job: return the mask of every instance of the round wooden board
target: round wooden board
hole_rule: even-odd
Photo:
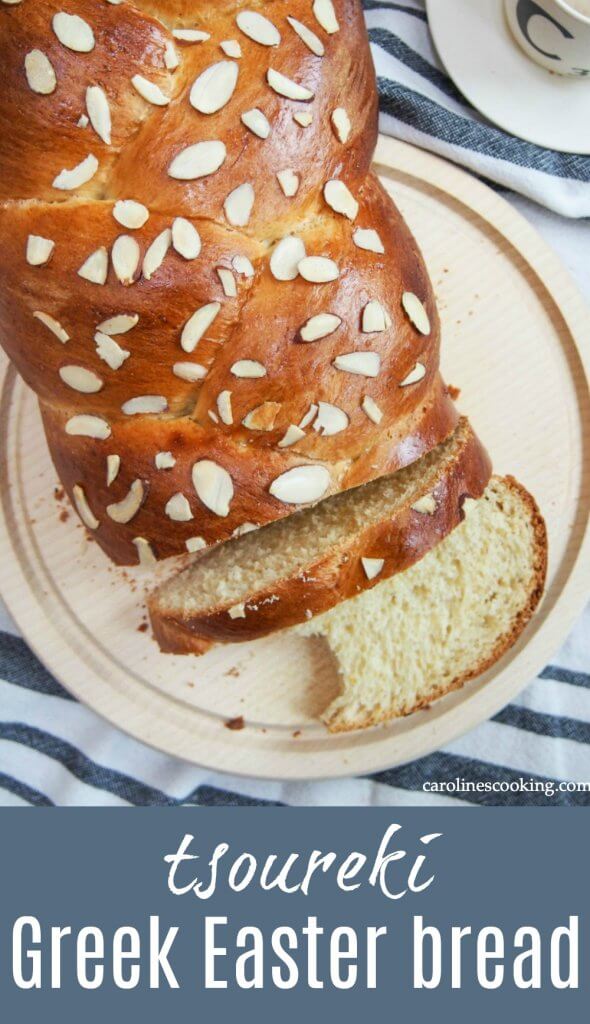
[[[448,382],[461,388],[459,404],[488,446],[498,473],[512,472],[533,492],[547,521],[550,543],[548,586],[542,607],[518,644],[492,671],[425,711],[382,728],[331,737],[316,718],[339,686],[332,660],[322,642],[282,637],[218,649],[200,659],[162,656],[144,626],[143,598],[154,577],[112,567],[55,492],[57,480],[46,449],[35,399],[9,367],[5,370],[0,411],[3,528],[0,533],[1,593],[28,642],[48,668],[73,694],[121,729],[166,752],[215,770],[273,779],[325,778],[372,772],[420,757],[488,718],[513,697],[551,657],[583,606],[589,575],[590,423],[588,310],[560,263],[526,222],[488,188],[448,163],[391,139],[381,138],[374,163],[421,245],[436,290],[443,323],[442,368]],[[243,715],[247,726],[238,732],[225,729],[226,720]]]

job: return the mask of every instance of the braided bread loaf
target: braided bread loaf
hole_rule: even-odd
[[[47,439],[59,475],[86,526],[110,557],[122,565],[203,548],[409,464],[451,435],[458,418],[438,372],[439,324],[430,283],[414,239],[369,167],[376,137],[377,107],[374,71],[358,0],[0,0],[0,48],[3,64],[0,116],[1,343],[39,398]]]

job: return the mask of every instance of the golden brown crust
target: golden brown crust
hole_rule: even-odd
[[[327,178],[341,176],[355,186],[367,175],[377,133],[377,97],[372,64],[359,0],[335,0],[341,30],[329,37],[314,20],[307,0],[275,0],[263,13],[281,28],[280,47],[262,47],[241,33],[234,20],[244,3],[200,0],[182,4],[163,0],[112,5],[102,0],[37,0],[1,9],[0,47],[3,63],[3,87],[0,97],[0,199],[60,200],[51,183],[62,168],[75,166],[91,152],[100,160],[100,172],[77,193],[94,199],[128,197],[142,201],[152,209],[225,222],[221,207],[230,190],[246,181],[255,181],[261,193],[251,228],[293,217],[293,205],[272,180],[278,171],[294,165],[304,169],[296,216],[317,204],[317,192]],[[219,46],[225,40],[237,40],[241,47],[239,90],[216,115],[200,115],[187,102],[187,91],[203,70],[227,57]],[[188,144],[209,139],[224,140],[230,157],[219,175],[187,183],[173,180],[166,171],[173,158]],[[112,114],[113,132],[111,146],[77,122],[85,110],[85,88],[95,83],[107,91]],[[318,130],[300,128],[291,115],[309,108],[315,120],[328,125],[332,111],[345,98],[354,131],[344,150],[331,130],[322,135],[322,158],[318,160]],[[55,13],[74,13],[92,27],[96,44],[89,53],[78,53],[62,45],[51,27]],[[24,56],[36,48],[47,55],[55,71],[58,88],[48,96],[31,92],[25,79]],[[269,66],[316,93],[311,103],[285,100],[263,84]],[[258,139],[241,125],[240,113],[259,106],[276,128],[267,141]],[[290,15],[312,27],[327,49],[325,59],[314,57],[286,21]],[[158,85],[171,102],[162,107],[150,105],[140,97],[130,81],[138,73]],[[211,38],[192,44],[173,39],[172,28],[202,28]],[[165,68],[166,44],[173,44],[182,61],[176,70]]]
[[[67,414],[42,406],[44,425],[49,446],[60,480],[71,499],[75,485],[81,485],[100,524],[92,536],[119,565],[138,561],[133,539],[139,536],[149,539],[155,555],[160,559],[186,552],[186,542],[195,535],[203,538],[208,546],[227,540],[244,523],[263,525],[291,514],[298,506],[287,506],[268,493],[272,480],[287,470],[306,461],[294,451],[266,448],[254,459],[250,445],[234,445],[223,431],[212,431],[190,419],[167,419],[143,416],[141,423],[128,420],[113,424],[111,437],[103,442],[65,435],[64,428]],[[457,412],[438,381],[432,404],[416,411],[420,418],[405,423],[406,435],[396,423],[374,449],[351,461],[341,460],[331,465],[332,483],[327,496],[405,467],[450,435],[457,422]],[[232,477],[235,495],[228,516],[221,517],[208,510],[197,498],[191,479],[192,466],[201,459],[209,459],[227,468]],[[136,478],[144,482],[147,495],[140,509],[128,524],[114,523],[106,512],[107,505],[121,501]],[[176,493],[186,495],[193,518],[186,522],[172,522],[164,513],[169,498]],[[173,468],[154,472],[154,456],[159,451],[172,452],[177,462]],[[107,487],[107,455],[121,454],[121,468],[116,480]]]
[[[498,638],[492,652],[469,670],[457,676],[450,682],[435,688],[428,696],[403,709],[392,712],[385,709],[373,710],[358,714],[354,721],[346,721],[337,716],[333,721],[327,716],[325,722],[332,733],[348,732],[381,725],[398,717],[405,717],[430,706],[434,701],[462,687],[469,681],[481,675],[495,664],[509,650],[515,645],[537,608],[545,589],[548,559],[548,540],[545,522],[533,497],[514,477],[508,475],[501,479],[513,490],[517,492],[529,511],[534,540],[530,587],[526,602],[520,610],[506,632]]]
[[[414,564],[461,522],[463,501],[467,497],[478,498],[483,494],[491,473],[490,459],[470,427],[463,420],[461,444],[452,460],[447,461],[432,487],[429,479],[427,493],[434,497],[437,507],[431,515],[414,510],[415,496],[378,523],[361,527],[343,541],[325,550],[321,556],[294,573],[252,594],[245,604],[242,617],[231,617],[227,603],[209,610],[208,614],[180,616],[167,609],[165,597],[156,592],[149,601],[150,617],[154,634],[162,650],[173,653],[204,653],[208,642],[237,642],[254,639],[302,622],[320,614]],[[368,580],[361,558],[384,559],[384,565],[376,578]]]
[[[369,167],[377,129],[377,99],[371,58],[359,0],[333,0],[340,30],[330,35],[314,18],[309,0],[274,0],[263,9],[282,34],[279,47],[260,46],[241,32],[235,19],[243,4],[169,1],[111,5],[101,0],[38,0],[2,10],[0,33],[5,82],[0,94],[0,239],[3,255],[0,277],[0,329],[3,346],[39,399],[52,456],[69,497],[80,487],[98,525],[92,533],[108,555],[121,565],[137,562],[136,538],[147,540],[157,559],[181,553],[194,535],[216,544],[248,521],[261,525],[298,510],[270,496],[271,481],[293,466],[322,465],[330,472],[324,497],[403,467],[442,441],[454,429],[457,415],[438,373],[440,328],[432,290],[417,244]],[[309,254],[334,259],[341,274],[336,281],[317,285],[302,278],[279,282],[269,267],[279,242],[296,234]],[[202,114],[187,99],[194,80],[215,62],[232,62],[239,72],[235,93],[217,113]],[[201,238],[201,255],[188,261],[171,247],[150,279],[141,271],[146,251],[180,214],[189,220]],[[227,517],[210,510],[195,494],[191,467],[201,459],[213,460],[232,477],[234,494]],[[228,156],[216,174],[181,182],[168,174],[171,162],[188,144],[222,140]],[[309,424],[296,445],[280,448],[282,437],[319,401],[335,406],[349,417],[347,428],[329,437]],[[88,54],[72,51],[52,31],[52,17],[63,12],[79,16],[93,29],[94,46]],[[120,313],[138,315],[137,325],[114,339],[126,356],[117,368],[97,348],[96,328]],[[104,90],[113,124],[110,145],[90,125],[79,127],[89,86]],[[37,48],[50,60],[58,83],[50,95],[40,95],[27,85],[24,56]],[[233,188],[251,183],[256,197],[247,227],[229,225],[223,203]],[[322,188],[332,177],[344,181],[360,206],[354,223],[328,206]],[[113,245],[126,234],[140,247],[132,284],[122,285],[113,268]],[[219,313],[190,353],[181,347],[182,330],[195,311],[210,303],[220,303]],[[58,191],[52,182],[63,168],[72,169],[90,153],[99,160],[96,175],[73,191]],[[335,357],[347,353],[374,353],[380,360],[378,375],[370,378],[335,368]],[[266,82],[269,67],[313,91],[311,102],[280,97]],[[137,479],[144,489],[141,507],[127,523],[114,522],[106,508],[121,501]],[[116,200],[144,202],[150,218],[138,229],[123,228],[113,215]],[[304,343],[299,332],[309,318],[329,311],[343,322],[331,335]],[[412,292],[423,302],[432,326],[427,336],[419,332],[402,309],[402,293]],[[89,256],[102,248],[109,255],[106,283],[88,282],[77,273]],[[390,328],[363,334],[362,314],[369,301],[378,301],[392,319]],[[66,425],[79,414],[97,417],[106,438],[71,436]],[[56,243],[45,265],[30,265],[24,256],[30,234]],[[166,407],[158,414],[127,415],[122,407],[132,398],[158,395]],[[145,101],[130,82],[139,73],[172,100],[162,107]],[[253,106],[262,109],[272,128],[267,140],[255,136],[240,119]],[[286,19],[301,20],[321,41],[326,56],[314,56]],[[255,430],[243,424],[246,415],[271,402],[271,430]],[[205,42],[187,43],[172,38],[171,28],[196,25],[211,35]],[[61,378],[72,369],[92,375],[98,390],[81,393]],[[179,522],[165,513],[169,500],[180,493],[189,504],[192,520]],[[386,252],[358,247],[352,238],[356,229],[374,229]],[[330,119],[337,107],[345,107],[352,126],[348,140],[339,139]],[[300,176],[296,197],[286,197],[275,175],[290,168]],[[264,367],[264,377],[236,377],[232,368],[242,360],[255,360]],[[62,343],[35,314],[40,312],[56,320],[70,339]],[[164,471],[153,465],[157,452],[171,452],[177,465]],[[108,455],[120,456],[119,476],[107,487]],[[239,40],[242,57],[227,58],[219,44]],[[220,415],[219,397],[230,391],[231,423]],[[205,379],[186,381],[184,364],[197,363]],[[401,385],[417,364],[425,366],[425,376],[408,386]],[[362,409],[367,395],[383,416],[377,423]],[[218,270],[231,274],[237,294],[227,294]],[[181,58],[176,71],[165,66],[170,45]],[[302,127],[293,116],[311,112],[312,126]]]

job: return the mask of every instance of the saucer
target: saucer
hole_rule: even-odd
[[[514,40],[506,19],[502,0],[447,0],[426,0],[429,24],[437,51],[449,75],[467,100],[487,118],[506,132],[543,147],[567,153],[590,154],[590,79],[561,76],[546,70],[529,59]]]

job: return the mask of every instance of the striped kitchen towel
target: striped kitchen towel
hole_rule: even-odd
[[[557,657],[526,690],[499,714],[439,752],[405,766],[380,773],[373,777],[309,783],[274,783],[217,775],[154,751],[113,728],[77,701],[48,673],[20,637],[0,603],[0,805],[68,806],[289,805],[301,806],[516,805],[590,805],[590,608]]]
[[[382,131],[460,164],[501,187],[515,191],[564,216],[577,218],[590,216],[590,156],[557,153],[513,137],[490,123],[471,106],[454,85],[439,61],[429,32],[424,3],[420,0],[393,2],[386,0],[364,0],[365,13],[379,84]]]

